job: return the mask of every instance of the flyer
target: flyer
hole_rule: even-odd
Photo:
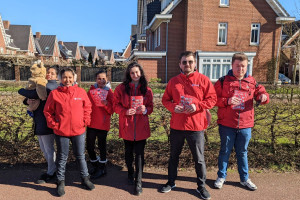
[[[104,105],[100,102],[103,100],[106,100],[108,93],[108,91],[100,88],[95,88],[97,89],[90,90],[90,93],[93,100],[96,106],[102,106]]]

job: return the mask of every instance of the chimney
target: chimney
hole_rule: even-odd
[[[63,46],[63,41],[59,41],[58,43]]]
[[[41,36],[41,32],[36,32],[36,38],[40,38]]]
[[[5,21],[4,19],[3,24],[5,30],[9,30],[10,22],[6,20]]]
[[[84,50],[84,46],[78,46],[81,48]]]

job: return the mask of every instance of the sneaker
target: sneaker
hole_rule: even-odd
[[[215,188],[221,189],[225,181],[225,179],[224,178],[220,178],[218,177],[214,184]]]
[[[56,173],[55,173],[52,175],[50,175],[46,173],[42,174],[38,180],[35,182],[38,184],[42,184],[47,183],[54,179],[56,175]]]
[[[200,195],[201,198],[206,200],[211,199],[211,197],[209,193],[206,189],[205,187],[201,188],[197,188],[197,190],[196,190]]]
[[[257,188],[257,187],[250,179],[246,180],[248,181],[240,182],[241,185],[245,186],[251,190],[256,190]]]
[[[175,183],[171,184],[172,183],[168,182],[161,188],[161,192],[164,193],[170,192],[172,189],[176,187],[176,184]]]

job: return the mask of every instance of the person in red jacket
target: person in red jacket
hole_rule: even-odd
[[[113,94],[109,81],[108,83],[106,72],[102,70],[96,73],[96,83],[90,87],[90,89],[88,92],[88,96],[92,104],[91,122],[87,129],[87,149],[93,168],[91,175],[91,178],[94,179],[98,178],[106,174],[106,165],[107,161],[106,156],[106,142],[107,134],[110,128],[110,120],[113,113]],[[95,149],[95,145],[96,137],[98,140],[98,147],[100,151],[100,159],[96,154]]]
[[[51,92],[44,107],[44,114],[46,118],[48,127],[54,130],[57,147],[57,181],[58,179],[57,188],[57,192],[59,196],[63,196],[65,193],[64,189],[65,185],[65,171],[69,150],[69,142],[72,142],[73,151],[75,155],[80,168],[80,172],[82,180],[82,185],[89,190],[91,190],[95,188],[92,182],[90,182],[87,164],[85,160],[85,134],[86,126],[90,124],[91,116],[91,104],[86,92],[84,89],[78,87],[76,83],[76,73],[70,68],[65,68],[60,71],[59,76],[61,83],[59,87]]]
[[[254,78],[247,73],[248,57],[243,53],[235,53],[232,58],[232,68],[225,77],[221,77],[215,84],[215,88],[218,98],[216,106],[218,106],[218,117],[219,131],[221,142],[221,144],[218,161],[218,177],[214,184],[215,187],[220,189],[224,184],[227,174],[228,161],[233,147],[235,148],[240,179],[240,184],[252,190],[256,190],[257,188],[255,184],[249,179],[248,168],[247,150],[251,135],[251,129],[254,125],[254,112],[253,99],[255,99],[258,104],[267,104],[269,101],[269,96],[264,87],[257,84]]]
[[[196,64],[194,52],[186,51],[181,54],[179,60],[179,65],[181,72],[180,74],[172,78],[168,83],[162,99],[163,104],[172,114],[170,122],[170,142],[171,146],[170,151],[170,156],[168,170],[168,182],[160,190],[164,193],[169,192],[176,186],[175,182],[177,175],[177,170],[180,154],[186,138],[187,141],[194,159],[197,176],[197,184],[198,186],[197,191],[203,199],[210,199],[210,193],[205,189],[206,173],[206,167],[204,157],[204,144],[205,140],[204,135],[204,131],[208,125],[208,121],[206,115],[206,110],[214,107],[217,99],[216,93],[214,87],[210,81],[209,78],[201,74],[196,71]]]
[[[114,92],[114,109],[117,114],[119,114],[119,137],[124,140],[125,148],[125,160],[128,170],[128,184],[135,184],[134,194],[139,196],[142,192],[142,177],[144,162],[144,150],[146,143],[146,139],[150,137],[150,129],[148,116],[153,112],[153,94],[151,89],[146,85],[148,84],[142,66],[135,62],[131,63],[126,69],[124,82],[117,86]],[[136,171],[135,176],[135,183],[134,180],[133,155],[133,151],[135,154],[135,167]]]

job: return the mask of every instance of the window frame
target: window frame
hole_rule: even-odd
[[[250,45],[257,46],[260,44],[260,23],[251,23],[250,39]],[[254,31],[257,30],[257,35],[256,42],[252,42],[253,31]],[[255,26],[258,25],[257,27],[253,27],[255,24]]]
[[[220,6],[223,7],[229,7],[229,0],[220,0]],[[227,3],[226,4],[226,2],[227,2]]]
[[[228,23],[226,22],[221,22],[219,23],[218,24],[218,35],[217,42],[218,40],[217,44],[220,45],[227,45],[228,28]],[[221,30],[225,30],[225,39],[224,43],[223,41],[220,41],[220,32]],[[221,27],[221,25],[225,25],[225,28]]]

